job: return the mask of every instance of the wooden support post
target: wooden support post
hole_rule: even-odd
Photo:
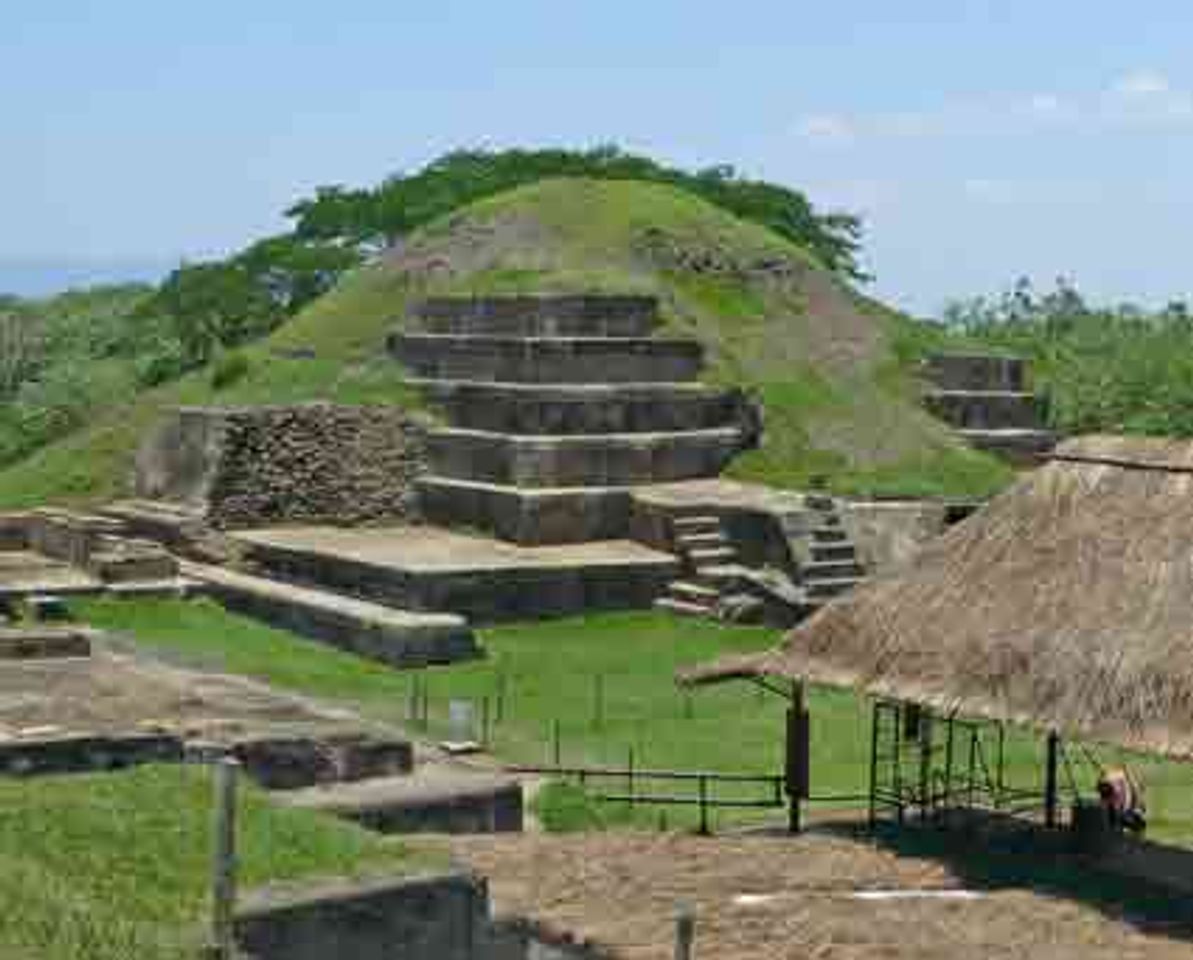
[[[236,798],[238,762],[231,758],[221,758],[214,768],[214,844],[212,870],[212,916],[211,941],[208,955],[214,960],[232,960],[234,948],[233,922],[236,893]]]
[[[691,907],[681,903],[678,907],[676,915],[676,925],[675,948],[674,954],[675,960],[692,960],[695,931],[695,914]]]
[[[995,809],[1001,809],[1006,788],[1005,777],[1005,724],[999,721],[998,726],[997,762],[996,784],[997,794],[995,802]]]
[[[1058,774],[1060,747],[1060,735],[1054,730],[1048,734],[1045,779],[1044,814],[1045,818],[1045,825],[1049,828],[1055,828],[1058,824]]]
[[[869,792],[869,825],[872,831],[875,827],[877,822],[878,806],[878,757],[881,707],[878,700],[874,700],[872,707]]]
[[[919,743],[919,781],[920,819],[926,822],[932,806],[931,787],[931,769],[932,757],[933,715],[929,707],[921,706],[917,732]]]
[[[810,793],[810,768],[809,764],[810,744],[809,715],[804,705],[804,688],[801,682],[795,681],[792,686],[791,699],[786,718],[786,747],[785,784],[788,798],[789,832],[794,834],[800,832],[802,825],[801,801],[807,799]]]

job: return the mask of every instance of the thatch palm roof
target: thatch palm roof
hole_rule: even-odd
[[[781,647],[756,656],[721,661],[688,674],[690,683],[747,675],[774,675],[808,679],[928,704],[945,711],[1017,722],[1185,758],[1193,757],[1193,442],[1088,436],[1064,443],[1048,462],[927,548],[911,567],[869,583],[827,607],[792,632]]]

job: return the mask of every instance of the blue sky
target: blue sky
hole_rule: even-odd
[[[612,141],[684,165],[723,163],[804,189],[817,204],[862,212],[875,293],[922,312],[935,311],[946,298],[997,290],[1026,273],[1045,283],[1064,273],[1095,297],[1156,302],[1193,293],[1187,238],[1193,211],[1193,10],[1186,0],[987,2],[944,0],[737,1],[603,0],[599,3],[370,0],[211,0],[189,5],[151,0],[7,0],[0,43],[0,288],[43,289],[65,281],[149,275],[185,258],[219,254],[285,225],[280,213],[292,199],[322,183],[366,184],[456,146],[587,145]]]

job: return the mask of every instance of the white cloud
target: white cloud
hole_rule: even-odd
[[[936,109],[917,111],[894,111],[866,114],[824,113],[805,116],[796,129],[804,140],[823,145],[842,145],[864,140],[898,140],[957,137],[1023,136],[1050,130],[1112,131],[1123,128],[1163,128],[1193,123],[1193,90],[1182,89],[1160,71],[1142,68],[1119,77],[1100,91],[1065,96],[1045,90],[1025,96],[1004,96],[966,102],[943,103]]]
[[[1151,97],[1165,95],[1171,91],[1170,81],[1162,74],[1156,71],[1148,70],[1140,70],[1128,74],[1118,79],[1111,88],[1114,94],[1127,97]]]
[[[1138,125],[1166,125],[1181,124],[1193,120],[1193,93],[1175,87],[1166,75],[1154,70],[1144,69],[1125,74],[1113,83],[1104,98],[1104,113],[1108,122]]]

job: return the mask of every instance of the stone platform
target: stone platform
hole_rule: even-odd
[[[428,766],[412,775],[373,779],[315,787],[279,795],[278,799],[290,805],[330,813],[382,833],[434,832],[439,833],[490,833],[521,832],[523,825],[523,793],[521,784],[514,777],[441,766]]]
[[[197,563],[184,563],[183,570],[228,608],[330,644],[363,657],[398,667],[409,667],[452,663],[481,655],[472,631],[462,617],[448,613],[413,612],[358,599]]]
[[[363,599],[416,611],[452,611],[482,623],[572,613],[588,609],[647,608],[679,569],[674,556],[625,540],[600,541],[581,544],[526,547],[485,537],[428,526],[403,526],[353,529],[317,526],[304,526],[232,532],[230,536],[257,566],[271,576],[346,593]]]

